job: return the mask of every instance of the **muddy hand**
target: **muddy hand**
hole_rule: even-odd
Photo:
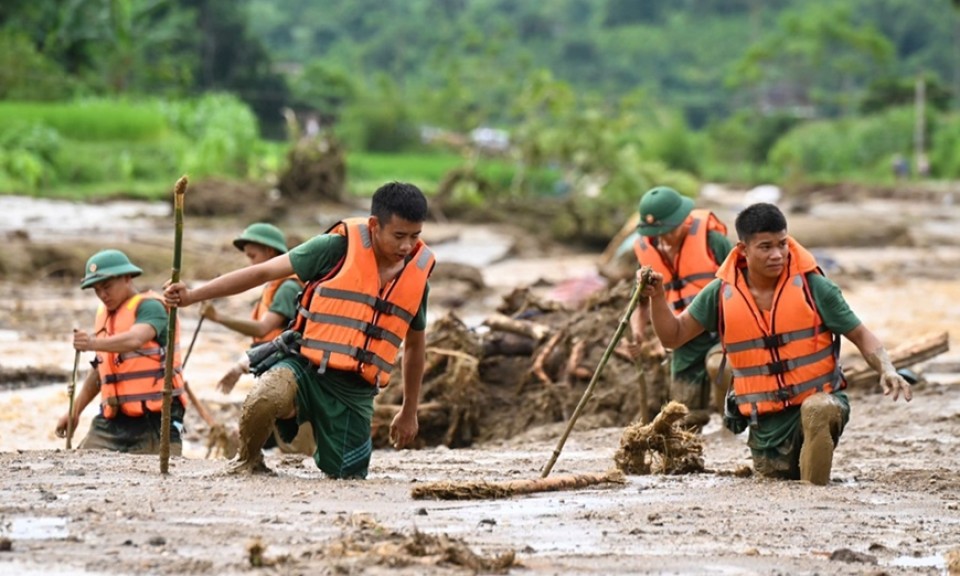
[[[912,398],[912,390],[910,384],[899,374],[893,370],[883,371],[880,377],[880,383],[882,387],[884,395],[888,395],[892,394],[893,401],[896,401],[902,392],[905,401],[909,402]]]
[[[55,431],[57,437],[61,438],[65,438],[67,431],[69,414],[64,414],[58,421]],[[73,429],[76,430],[78,421],[75,417]]]
[[[615,350],[616,353],[629,360],[634,361],[640,357],[643,349],[643,343],[632,338],[625,337],[620,342]]]
[[[84,351],[93,350],[93,346],[95,338],[91,336],[82,330],[74,329],[73,332],[73,346],[75,350]]]
[[[640,268],[637,272],[636,282],[640,283],[646,280],[641,292],[642,296],[652,297],[659,296],[664,294],[663,282],[663,278],[662,274],[651,270],[646,274],[646,278],[641,277],[644,272],[644,268]]]
[[[192,303],[189,298],[189,291],[186,285],[182,282],[172,283],[168,281],[164,286],[163,294],[165,305],[172,307],[184,307],[188,306]]]
[[[244,371],[240,365],[234,365],[218,382],[216,386],[217,389],[224,394],[229,394],[235,386]]]
[[[418,431],[418,422],[416,412],[411,416],[406,415],[402,409],[394,418],[390,427],[389,440],[392,446],[397,449],[403,448],[412,442],[416,436]]]
[[[200,315],[214,322],[218,322],[218,314],[216,309],[214,305],[210,302],[204,302],[201,306]]]

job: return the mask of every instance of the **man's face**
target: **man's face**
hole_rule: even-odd
[[[411,254],[420,237],[423,226],[423,222],[411,222],[394,215],[385,221],[381,221],[375,216],[370,216],[369,223],[374,251],[383,263],[390,264],[395,264],[403,260]]]
[[[244,244],[243,251],[248,260],[251,265],[255,265],[271,259],[277,254],[274,249],[255,243],[249,242]]]
[[[107,279],[94,285],[93,289],[96,295],[101,301],[109,312],[115,311],[128,298],[130,290],[130,284],[133,279],[129,276],[121,276]]]
[[[783,271],[786,264],[789,251],[787,240],[787,233],[785,230],[780,232],[767,232],[754,234],[747,242],[743,244],[748,268],[750,272],[766,278],[777,278]]]

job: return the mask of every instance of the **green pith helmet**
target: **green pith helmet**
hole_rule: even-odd
[[[81,288],[86,289],[110,278],[128,275],[135,277],[142,274],[142,269],[132,264],[126,254],[118,250],[108,249],[99,252],[90,257],[85,266],[85,275],[81,282]]]
[[[281,254],[287,253],[286,239],[283,232],[274,225],[266,223],[255,223],[250,225],[244,230],[240,236],[234,239],[233,244],[237,249],[242,250],[247,243],[254,243],[275,249]]]
[[[694,207],[694,203],[692,199],[683,196],[673,189],[665,186],[658,186],[646,192],[640,200],[638,208],[640,216],[638,227],[639,233],[644,236],[659,236],[669,232],[684,222]]]

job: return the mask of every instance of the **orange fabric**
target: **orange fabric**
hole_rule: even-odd
[[[807,273],[820,271],[812,255],[792,239],[788,238],[789,253],[787,265],[778,282],[771,310],[759,310],[745,280],[745,264],[743,251],[739,246],[731,253],[716,275],[721,278],[719,323],[722,345],[732,367],[734,391],[741,414],[752,417],[781,411],[790,406],[800,405],[805,398],[819,391],[829,392],[846,387],[837,359],[839,350],[834,336],[824,325],[814,303],[805,277]]]
[[[305,290],[298,308],[298,324],[302,330],[301,354],[318,366],[320,372],[330,369],[359,372],[368,383],[381,387],[387,386],[399,348],[420,308],[428,279],[435,263],[434,254],[422,241],[418,242],[405,266],[396,278],[380,289],[378,280],[379,273],[366,218],[345,219],[330,230],[347,237],[347,252],[340,266],[327,278],[314,282]]]
[[[634,250],[641,266],[650,266],[657,272],[663,275],[666,298],[674,312],[678,313],[687,307],[693,299],[714,277],[719,265],[709,247],[708,232],[714,230],[726,236],[727,228],[711,211],[696,209],[691,212],[684,225],[689,225],[688,231],[681,245],[675,261],[670,263],[661,251],[656,248],[651,237],[638,237],[634,244]]]
[[[159,413],[162,409],[162,395],[164,383],[165,345],[155,339],[146,343],[137,351],[122,353],[98,352],[97,363],[101,386],[101,405],[104,418],[113,418],[121,411],[130,417],[140,417],[147,411]],[[155,292],[145,292],[131,297],[110,314],[102,304],[98,308],[95,324],[95,335],[100,336],[111,336],[128,332],[135,323],[137,310],[140,304],[147,299],[163,300]],[[179,347],[179,327],[175,339],[176,347],[174,361],[175,374],[173,378],[174,395],[185,406]]]
[[[302,287],[302,283],[296,275],[292,275],[269,282],[264,289],[251,315],[252,320],[258,321],[268,313],[273,302],[277,291],[281,285],[288,280],[294,280]],[[261,337],[253,337],[253,345],[265,342],[269,342],[278,336],[284,331],[285,327],[282,326],[269,332]]]

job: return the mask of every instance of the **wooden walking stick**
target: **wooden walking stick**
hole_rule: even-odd
[[[74,400],[79,361],[81,352],[76,349],[71,379],[70,383],[68,387],[69,402],[67,426],[66,439],[66,449],[72,449],[72,437],[74,430]]]
[[[642,267],[641,272],[641,281],[635,286],[626,310],[595,371],[592,378],[573,413],[564,432],[558,442],[549,461],[543,470],[540,478],[546,478],[552,469],[575,423],[590,397],[608,360],[623,334],[638,303],[643,289],[648,283],[649,275],[653,270],[649,267]]]
[[[197,325],[194,331],[189,345],[181,364],[181,369],[184,371],[191,354],[205,318],[206,317],[201,315]]]
[[[162,398],[160,453],[160,474],[168,474],[170,450],[171,407],[172,401],[177,322],[177,308],[173,307],[170,311],[168,319],[164,379],[164,386]],[[174,192],[175,235],[171,283],[179,282],[180,276],[182,241],[184,196],[188,181],[184,175],[175,183]]]

